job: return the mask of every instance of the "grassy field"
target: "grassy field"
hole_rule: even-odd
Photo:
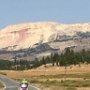
[[[80,66],[77,66],[79,65],[67,67],[67,69],[64,68],[66,67],[52,67],[51,65],[47,65],[47,67],[41,66],[41,67],[30,70],[20,71],[7,71],[5,70],[6,71],[2,71],[4,70],[0,71],[0,73],[6,75],[11,78],[18,80],[21,80],[22,78],[26,78],[31,84],[36,85],[36,86],[41,88],[41,90],[90,90],[90,64],[88,65],[84,64]]]
[[[85,74],[87,73],[83,74],[79,74],[81,73],[77,74],[65,74],[67,75],[63,74],[51,75],[52,76],[48,75],[45,75],[36,77],[28,78],[29,82],[33,84],[37,84],[40,85],[41,88],[43,85],[43,88],[50,88],[48,87],[55,88],[59,88],[56,90],[60,90],[61,87],[61,90],[79,90],[77,89],[82,87],[85,88],[89,88],[90,90],[90,74],[89,73]]]

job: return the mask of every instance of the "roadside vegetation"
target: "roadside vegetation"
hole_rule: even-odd
[[[90,87],[90,80],[80,81],[79,79],[78,81],[74,80],[64,80],[66,81],[60,80],[62,81],[52,80],[53,81],[48,80],[44,81],[33,80],[29,82],[33,83],[37,84],[35,83],[40,84],[46,87],[54,86],[65,87]]]
[[[0,81],[0,88],[1,90],[4,86]]]

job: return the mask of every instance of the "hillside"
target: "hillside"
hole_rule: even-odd
[[[13,25],[10,25],[5,28],[1,30],[0,31],[0,53],[4,52],[5,55],[5,52],[3,51],[19,51],[20,54],[25,54],[29,54],[29,56],[32,54],[38,56],[40,53],[40,57],[41,56],[43,52],[45,55],[49,54],[54,51],[54,52],[58,51],[58,52],[62,51],[66,48],[68,47],[72,48],[77,51],[78,51],[84,48],[86,49],[90,49],[90,25],[89,23],[79,24],[65,24],[53,22],[39,22],[37,23],[29,23]],[[21,53],[22,49],[24,51]]]

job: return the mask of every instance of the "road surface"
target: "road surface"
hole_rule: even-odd
[[[19,86],[20,88],[19,84],[20,86],[19,82],[13,81],[15,80],[10,79],[5,76],[0,75],[0,81],[3,82],[3,83],[5,86],[4,90],[19,90]],[[41,90],[36,87],[29,85],[29,90]]]

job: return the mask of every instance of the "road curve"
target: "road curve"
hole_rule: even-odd
[[[19,83],[20,82],[16,82],[16,81],[9,78],[5,76],[1,75],[0,76],[0,80],[4,85],[4,87],[5,85],[4,90],[19,90],[19,86],[20,88]],[[28,88],[30,89],[28,90],[40,90],[40,89],[31,85],[30,84]]]

